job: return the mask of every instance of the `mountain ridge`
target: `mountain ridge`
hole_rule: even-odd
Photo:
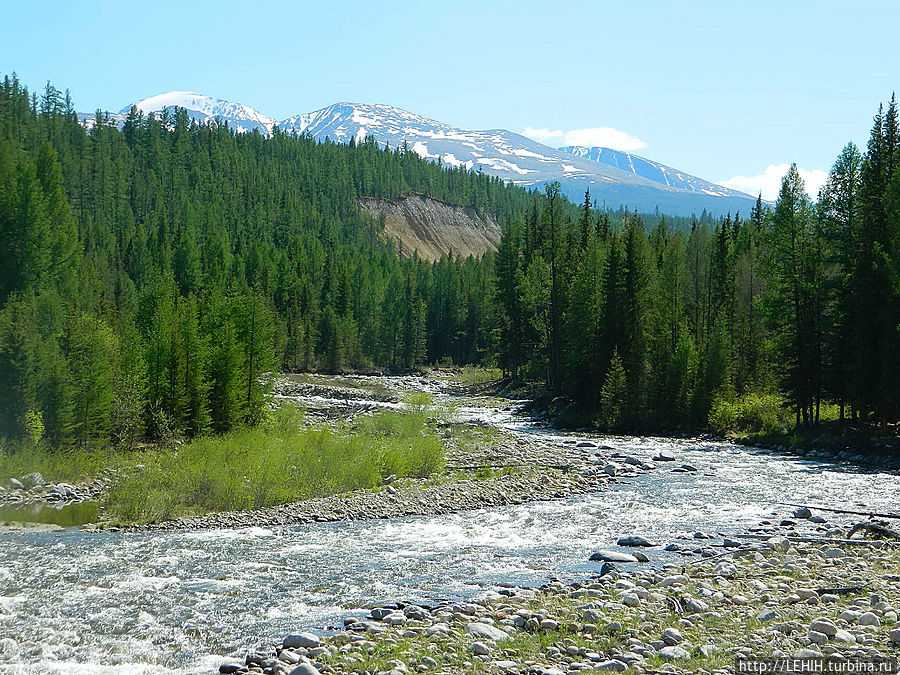
[[[248,106],[192,92],[173,91],[141,99],[133,105],[146,115],[177,107],[185,108],[190,118],[202,124],[217,120],[225,122],[239,133],[256,132],[270,136],[276,127],[283,133],[308,135],[320,141],[359,142],[372,135],[380,145],[404,146],[421,156],[445,165],[483,172],[522,187],[538,189],[551,182],[558,181],[564,194],[575,202],[580,201],[588,189],[598,205],[610,208],[624,207],[641,211],[659,210],[674,215],[700,214],[703,210],[718,215],[741,210],[747,213],[755,202],[755,197],[711,182],[650,159],[608,148],[575,146],[553,148],[506,129],[466,130],[390,105],[344,101],[278,121]],[[121,125],[132,106],[127,106],[119,112],[109,115],[112,122]],[[79,115],[87,126],[93,124],[93,115]]]

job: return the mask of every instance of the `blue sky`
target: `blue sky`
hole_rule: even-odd
[[[52,2],[12,3],[4,8],[0,34],[0,63],[4,72],[15,71],[29,87],[41,87],[46,80],[71,91],[79,110],[118,109],[135,100],[170,90],[190,90],[249,105],[277,119],[344,101],[388,103],[467,129],[507,128],[555,145],[573,141],[618,146],[718,182],[753,191],[756,186],[770,190],[786,164],[795,161],[816,182],[846,142],[865,143],[876,107],[900,85],[900,51],[896,46],[900,3],[887,1],[627,2],[541,2],[496,0],[431,2],[340,1],[259,3],[218,0],[214,2]]]

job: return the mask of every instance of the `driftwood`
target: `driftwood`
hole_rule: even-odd
[[[811,505],[795,503],[774,502],[778,505],[785,506],[790,506],[807,508],[811,510],[816,510],[834,513],[893,519],[900,519],[900,514],[890,514],[864,511],[860,511],[840,509],[815,505]]]
[[[852,538],[857,532],[866,532],[879,537],[891,539],[900,539],[900,532],[881,524],[873,522],[861,522],[854,525],[848,533],[848,538]]]

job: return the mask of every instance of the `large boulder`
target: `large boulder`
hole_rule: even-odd
[[[639,560],[634,556],[623,552],[608,550],[599,550],[590,555],[589,561],[596,561],[615,562],[624,563],[635,563]]]
[[[282,640],[282,646],[287,649],[304,648],[310,649],[320,646],[320,638],[313,633],[307,632],[302,633],[295,633],[289,634]]]
[[[43,476],[37,472],[33,472],[22,476],[21,481],[22,485],[27,489],[30,489],[34,487],[42,487],[47,484]]]
[[[500,641],[509,638],[509,635],[504,631],[490,624],[479,622],[471,622],[466,625],[466,632],[474,637],[494,641]]]

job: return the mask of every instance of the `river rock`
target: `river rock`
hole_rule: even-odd
[[[875,613],[871,612],[866,612],[861,614],[858,620],[858,624],[862,626],[880,626],[881,622],[879,618]]]
[[[21,484],[27,489],[35,487],[42,487],[47,484],[44,478],[39,472],[32,472],[21,477]]]
[[[396,626],[404,624],[407,622],[407,617],[403,612],[399,611],[395,611],[385,616],[382,620],[386,625]]]
[[[652,547],[657,545],[655,544],[644,537],[639,535],[630,535],[619,538],[617,542],[617,546],[628,547]]]
[[[683,604],[684,609],[688,614],[705,612],[709,610],[709,605],[705,602],[697,598],[688,598]]]
[[[834,641],[838,642],[851,644],[856,642],[856,640],[852,633],[846,630],[839,629],[833,637]]]
[[[658,653],[661,658],[667,661],[678,661],[690,659],[690,653],[684,648],[677,646],[668,646],[661,649]]]
[[[662,633],[661,638],[667,645],[673,646],[679,644],[684,641],[684,638],[678,629],[670,627],[665,629]]]
[[[224,664],[219,667],[219,673],[222,674],[228,675],[236,673],[247,673],[248,669],[245,665],[241,664]]]
[[[790,549],[791,545],[790,541],[787,537],[779,536],[773,536],[766,541],[767,546],[775,551],[786,552]]]
[[[626,563],[634,563],[638,562],[637,558],[629,554],[621,552],[609,550],[599,550],[590,555],[589,561],[600,561]]]
[[[653,461],[664,462],[674,462],[676,457],[666,452],[661,451],[657,455],[653,457]]]
[[[597,663],[593,666],[593,670],[598,671],[604,671],[606,670],[618,672],[624,672],[628,667],[624,662],[617,659],[611,659],[613,660],[604,661]]]
[[[610,463],[603,467],[601,471],[605,474],[612,477],[616,476],[618,472],[618,466],[614,463]]]
[[[669,587],[678,584],[686,584],[689,580],[687,576],[682,574],[678,574],[667,577],[661,580],[658,585],[661,587]]]
[[[506,640],[509,636],[506,632],[492,625],[479,622],[471,622],[466,625],[466,632],[474,637],[494,641]]]
[[[298,648],[312,648],[319,647],[321,643],[319,637],[312,633],[307,632],[295,633],[289,634],[282,640],[282,646],[287,649]]]
[[[811,642],[818,644],[824,644],[828,642],[828,636],[823,633],[816,631],[811,631],[808,632],[808,637]]]
[[[499,661],[494,661],[491,663],[492,667],[503,672],[515,670],[518,666],[517,662],[508,660],[501,660]],[[426,664],[425,658],[422,659],[422,662],[430,667],[434,667],[438,666],[436,660],[434,666],[430,664]]]
[[[828,637],[832,637],[836,634],[838,629],[834,622],[826,618],[818,618],[811,623],[809,627],[809,631],[822,633]]]
[[[849,624],[853,624],[860,618],[861,612],[854,610],[849,609],[841,612],[840,618],[845,621]]]
[[[24,490],[26,489],[22,482],[15,478],[10,477],[8,481],[9,486],[13,489],[20,490]]]
[[[491,650],[488,646],[481,642],[474,642],[468,649],[468,651],[476,655],[486,656],[490,654]]]
[[[294,669],[290,671],[290,675],[321,675],[321,672],[311,663],[307,662],[303,662],[298,664]]]
[[[774,620],[778,616],[776,611],[770,609],[761,611],[756,617],[757,620],[764,623],[770,621]]]
[[[734,564],[724,561],[719,563],[716,567],[714,571],[715,574],[726,578],[730,578],[734,577],[737,573],[737,568]]]
[[[808,519],[812,518],[812,514],[809,508],[805,507],[797,507],[792,513],[792,517],[799,519]]]
[[[426,629],[425,634],[427,637],[438,636],[444,636],[450,634],[450,626],[445,623],[436,623]]]
[[[279,659],[287,663],[292,665],[300,663],[302,659],[301,655],[295,652],[290,649],[283,649],[279,652],[278,657]]]
[[[890,640],[895,644],[900,644],[900,629],[895,629],[890,632],[889,635]]]

